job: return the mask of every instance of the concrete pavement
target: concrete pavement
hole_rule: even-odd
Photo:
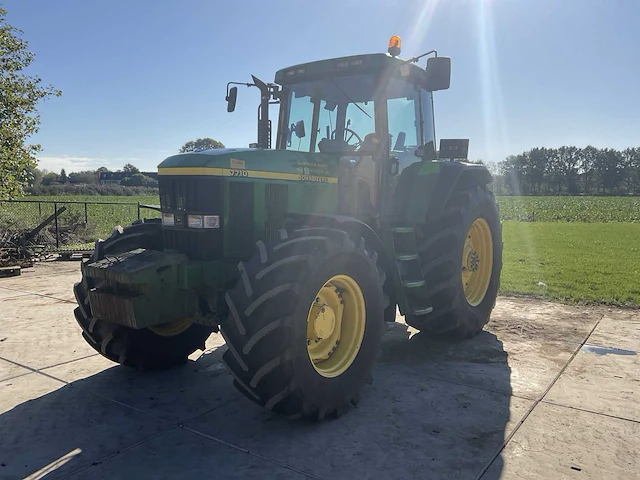
[[[79,262],[47,262],[23,271],[23,276],[0,279],[0,478],[243,478],[304,478],[563,479],[640,479],[640,311],[605,308],[581,308],[525,299],[500,298],[487,330],[473,339],[455,342],[431,340],[398,322],[384,337],[373,385],[364,389],[360,403],[340,418],[321,423],[285,420],[255,406],[234,389],[221,360],[225,342],[215,333],[208,339],[206,352],[197,352],[185,367],[163,373],[145,373],[114,365],[86,345],[73,318],[73,283],[79,279]]]

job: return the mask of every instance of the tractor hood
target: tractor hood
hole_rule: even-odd
[[[338,157],[332,154],[299,152],[287,150],[274,150],[239,148],[225,148],[221,149],[212,149],[175,155],[167,158],[158,167],[158,175],[207,175],[252,178],[269,178],[277,180],[289,180],[328,183],[337,183],[338,171]]]

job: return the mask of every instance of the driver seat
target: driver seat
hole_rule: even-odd
[[[371,210],[375,212],[377,201],[379,182],[379,163],[375,161],[373,157],[378,150],[379,140],[375,133],[371,133],[366,135],[358,149],[361,152],[371,152],[371,156],[363,156],[360,162],[354,168],[354,172],[358,180],[358,189],[360,193],[362,182],[369,188],[362,187],[364,189],[368,189]],[[361,194],[364,196],[364,192]]]
[[[378,169],[378,165],[371,156],[364,156],[358,164],[353,167],[353,173],[356,179],[358,192],[358,196],[361,210],[364,207],[373,213],[377,204],[378,184],[379,180]]]
[[[340,159],[344,167],[340,180],[343,185],[341,196],[343,204],[342,212],[349,215],[375,217],[377,212],[377,204],[379,184],[379,163],[374,160],[378,141],[374,134],[368,134],[358,149],[359,152],[370,152],[372,154],[359,156],[357,163],[353,164],[351,158],[356,158],[354,157]]]

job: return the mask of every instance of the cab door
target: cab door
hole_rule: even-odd
[[[433,150],[434,132],[433,127],[431,94],[412,82],[398,78],[392,77],[387,85],[386,112],[387,127],[389,142],[389,160],[385,182],[386,198],[385,213],[395,222],[405,220],[411,203],[418,200],[414,186],[415,182],[424,161],[429,160],[420,155]]]

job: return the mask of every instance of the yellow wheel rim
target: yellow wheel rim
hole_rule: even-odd
[[[188,329],[192,325],[193,321],[191,318],[184,318],[169,323],[148,327],[151,331],[158,335],[167,337],[179,335]]]
[[[358,284],[352,277],[345,275],[336,275],[327,281],[318,292],[309,310],[307,321],[307,345],[308,353],[314,367],[322,376],[330,378],[339,376],[349,368],[355,359],[360,349],[364,336],[365,328],[366,308],[363,294]]]
[[[468,303],[472,306],[476,306],[480,304],[485,296],[491,279],[493,263],[493,240],[491,230],[486,220],[482,218],[479,218],[474,221],[469,230],[466,237],[462,257],[462,280],[465,296]]]

